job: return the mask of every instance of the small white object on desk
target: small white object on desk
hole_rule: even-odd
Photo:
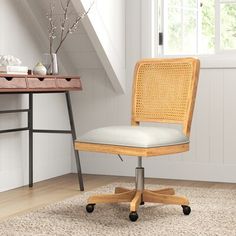
[[[27,74],[28,72],[28,67],[24,66],[0,66],[0,73],[9,74]]]
[[[21,63],[20,59],[17,58],[11,55],[0,55],[0,66],[20,66],[21,64]]]
[[[33,69],[33,74],[36,75],[44,75],[42,76],[46,75],[47,71],[46,67],[40,62],[38,62]]]
[[[21,66],[21,60],[11,55],[0,55],[0,73],[9,74],[26,74],[27,76],[28,71],[28,67],[24,66]]]

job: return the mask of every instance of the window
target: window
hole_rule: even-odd
[[[157,8],[158,10],[158,20],[159,44],[158,53],[163,55],[190,54],[211,54],[228,51],[236,50],[236,0],[158,0]]]

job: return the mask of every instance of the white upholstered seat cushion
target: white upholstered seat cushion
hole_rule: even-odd
[[[183,134],[178,130],[173,128],[157,127],[130,126],[110,126],[108,127],[104,127],[92,130],[80,137],[78,141],[83,142],[89,143],[104,144],[124,146],[137,147],[147,148],[165,146],[181,144],[187,143],[189,142],[189,138]]]

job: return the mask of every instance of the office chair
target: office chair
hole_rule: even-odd
[[[199,72],[200,63],[198,59],[192,58],[177,58],[173,59],[148,59],[139,61],[136,65],[134,73],[131,126],[113,126],[100,128],[92,130],[80,137],[75,143],[75,148],[81,151],[100,152],[121,155],[134,156],[138,156],[138,166],[136,169],[136,187],[132,190],[120,187],[115,188],[115,194],[98,195],[89,197],[86,209],[89,213],[93,212],[96,203],[107,203],[130,202],[130,212],[129,217],[131,221],[136,221],[138,217],[137,211],[139,206],[146,202],[181,205],[185,215],[189,215],[191,211],[188,199],[182,196],[176,196],[173,188],[167,188],[153,191],[144,188],[144,169],[142,166],[142,157],[147,157],[178,153],[189,151],[189,141],[191,124],[196,94]],[[139,126],[140,122],[151,122],[182,124],[182,132],[176,128],[152,126]]]

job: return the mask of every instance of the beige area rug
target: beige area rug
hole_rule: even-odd
[[[131,184],[122,184],[116,183],[99,188],[96,190],[84,193],[77,196],[45,207],[27,214],[9,219],[0,224],[0,235],[9,236],[20,236],[29,235],[52,236],[56,235],[65,236],[69,235],[88,236],[99,236],[103,235],[110,236],[132,236],[136,235],[143,236],[152,236],[159,235],[163,236],[202,235],[206,236],[209,235],[232,236],[236,235],[236,190],[213,189],[185,187],[174,187],[179,194],[187,196],[190,199],[192,211],[189,216],[183,215],[181,206],[167,205],[168,206],[147,203],[138,210],[139,218],[136,222],[130,222],[128,217],[129,213],[129,208],[128,204],[104,204],[96,205],[94,212],[90,214],[85,211],[86,200],[89,195],[104,192],[113,192],[114,186],[133,187]],[[165,186],[147,185],[148,188],[154,189]]]

